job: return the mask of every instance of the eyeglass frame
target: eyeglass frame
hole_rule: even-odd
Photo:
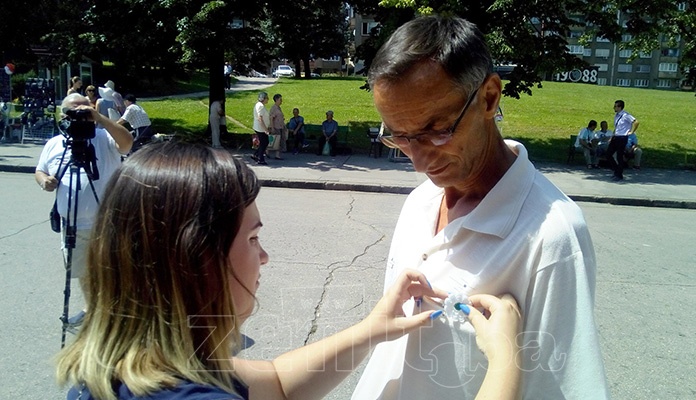
[[[469,96],[465,105],[462,109],[458,117],[450,128],[443,130],[424,132],[409,136],[404,135],[396,136],[392,134],[385,136],[384,133],[387,129],[385,124],[383,122],[378,137],[381,143],[390,148],[397,149],[411,144],[411,140],[416,140],[417,143],[421,143],[425,138],[429,139],[431,144],[436,147],[441,146],[449,142],[452,138],[460,122],[463,118],[466,112],[476,96],[481,86],[479,86]],[[407,141],[401,145],[394,141],[395,138]]]

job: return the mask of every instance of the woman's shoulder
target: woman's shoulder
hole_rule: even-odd
[[[186,381],[174,387],[162,390],[144,397],[135,396],[124,383],[115,384],[113,389],[116,393],[117,399],[122,400],[137,400],[141,399],[156,400],[242,400],[247,399],[242,395],[232,394],[217,387]],[[78,388],[73,387],[69,392],[67,398],[69,400],[75,399],[88,400],[93,400],[94,398],[86,387]]]

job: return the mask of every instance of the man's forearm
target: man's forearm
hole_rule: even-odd
[[[127,154],[131,149],[133,142],[133,138],[129,131],[123,126],[108,118],[101,116],[100,120],[96,122],[101,124],[107,131],[112,137],[115,141],[118,149],[121,154]]]

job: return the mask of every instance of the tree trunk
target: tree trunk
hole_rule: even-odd
[[[293,58],[293,63],[295,67],[295,77],[297,78],[301,78],[301,74],[302,70],[300,63],[300,59],[299,56],[297,56]]]
[[[207,61],[209,72],[209,104],[208,115],[210,115],[210,105],[216,100],[220,100],[225,98],[224,58],[224,52],[223,48],[219,46],[211,47],[207,56],[208,62]],[[205,117],[208,122],[208,131],[210,131],[209,122],[209,118]]]
[[[303,62],[305,70],[305,79],[311,79],[311,72],[312,72],[310,68],[310,61],[308,56],[306,56],[303,58]]]

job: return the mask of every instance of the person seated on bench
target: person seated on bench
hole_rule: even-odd
[[[609,130],[607,121],[600,121],[600,130],[594,132],[594,138],[598,140],[598,144],[596,150],[596,154],[598,159],[605,157],[607,153],[610,140],[613,135],[613,131]]]
[[[288,124],[288,127],[294,138],[294,149],[293,154],[298,154],[299,150],[308,147],[308,146],[305,142],[304,118],[299,115],[299,109],[295,107],[292,111],[293,115]]]
[[[590,120],[588,126],[580,131],[576,139],[575,148],[583,152],[586,162],[587,168],[597,168],[596,143],[593,143],[594,135],[594,131],[597,126],[597,122],[594,120]]]
[[[322,155],[322,151],[326,142],[328,141],[330,145],[330,156],[335,158],[338,138],[337,136],[338,132],[338,124],[333,118],[334,113],[331,109],[325,113],[327,118],[322,124],[322,134],[318,140],[318,148],[317,155]]]
[[[633,168],[638,170],[641,168],[640,166],[642,154],[642,149],[638,145],[638,140],[636,134],[632,133],[633,134],[628,135],[628,139],[626,147],[624,153],[624,162],[627,167],[629,159],[633,159]]]

